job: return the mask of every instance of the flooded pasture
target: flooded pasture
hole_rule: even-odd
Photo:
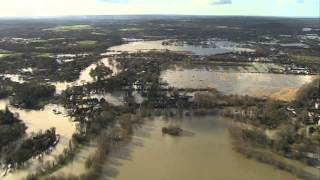
[[[104,53],[107,55],[118,54],[122,52],[127,52],[148,51],[152,50],[163,51],[167,50],[177,52],[182,52],[194,54],[199,55],[209,55],[222,54],[232,52],[251,51],[255,51],[250,49],[240,47],[237,44],[226,41],[216,41],[215,43],[215,47],[206,47],[191,45],[184,44],[180,45],[163,44],[164,40],[160,40],[158,41],[149,41],[131,42],[127,44],[116,46],[109,48],[107,53]]]
[[[295,180],[297,178],[286,172],[274,168],[274,167],[251,160],[235,152],[232,148],[231,138],[228,132],[229,120],[221,117],[213,116],[209,117],[192,117],[167,121],[162,118],[157,118],[151,121],[147,121],[143,127],[137,129],[134,134],[132,142],[112,153],[105,167],[105,176],[100,179],[127,180],[149,179],[156,180],[177,179],[192,180],[196,179],[207,180],[217,179],[224,180],[245,180],[252,179],[267,180],[271,179],[276,180],[282,180],[286,179]],[[163,135],[161,129],[168,124],[173,124],[178,125],[186,131],[185,135],[178,137],[174,137],[167,135]]]
[[[201,88],[215,88],[219,91],[225,94],[249,95],[253,96],[264,97],[275,97],[276,93],[294,92],[298,89],[305,84],[311,82],[315,76],[301,75],[275,74],[263,73],[245,73],[239,72],[217,71],[207,68],[196,67],[190,68],[186,68],[178,66],[167,70],[163,71],[161,76],[162,80],[166,82],[171,86],[178,88],[192,88],[196,89]],[[295,97],[295,93],[292,93],[291,96],[287,97],[289,101],[290,100]]]

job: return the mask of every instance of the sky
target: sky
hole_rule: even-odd
[[[297,17],[320,17],[320,0],[0,0],[0,17],[51,16],[87,15],[119,15],[142,14],[160,14],[193,15],[229,15],[233,16],[237,15],[246,16],[274,16]]]

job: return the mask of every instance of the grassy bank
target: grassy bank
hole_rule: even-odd
[[[313,168],[314,167],[309,167],[302,163],[294,160],[288,159],[275,153],[270,150],[265,149],[265,147],[243,140],[243,137],[237,133],[235,129],[234,128],[230,128],[230,134],[233,139],[233,148],[235,151],[240,153],[244,155],[248,158],[256,160],[260,162],[268,164],[274,167],[279,169],[290,173],[300,178],[310,180],[317,180],[320,178],[317,174],[317,169]],[[260,138],[260,140],[262,139],[264,138]]]
[[[29,174],[26,179],[27,180],[37,180],[42,179],[51,175],[55,172],[56,172],[74,159],[77,154],[84,148],[84,145],[82,144],[76,143],[70,147],[68,148],[70,149],[65,149],[63,154],[59,156],[57,162],[54,162],[51,164],[48,163],[48,166],[44,167],[43,169],[39,171],[34,174]]]

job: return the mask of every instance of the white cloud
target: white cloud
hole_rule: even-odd
[[[282,16],[319,16],[319,0],[0,0],[0,16],[48,16],[71,15],[98,15],[121,14],[180,14],[203,15],[267,15],[271,16],[275,15]],[[222,4],[229,4],[227,5],[220,5]]]
[[[215,5],[219,5],[232,4],[232,0],[212,0],[214,1],[210,4]]]

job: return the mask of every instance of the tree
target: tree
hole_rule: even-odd
[[[276,127],[284,121],[289,119],[284,109],[283,104],[280,103],[282,102],[272,100],[268,100],[265,105],[264,105],[262,114],[262,118],[260,121],[260,123],[265,125],[271,128],[275,128]]]
[[[35,109],[40,108],[43,106],[43,102],[54,96],[55,90],[55,86],[46,84],[41,84],[34,82],[29,82],[31,83],[26,83],[17,85],[17,87],[15,87],[15,95],[11,101],[11,104],[18,106],[22,108]]]
[[[310,105],[310,104],[314,98],[315,99],[320,98],[320,78],[314,80],[310,83],[305,85],[298,90],[296,97],[295,104],[300,107],[303,106]]]
[[[91,70],[90,73],[90,75],[93,79],[94,77],[94,80],[98,81],[105,80],[108,76],[112,74],[112,70],[104,65],[102,64],[98,64],[96,68]]]

